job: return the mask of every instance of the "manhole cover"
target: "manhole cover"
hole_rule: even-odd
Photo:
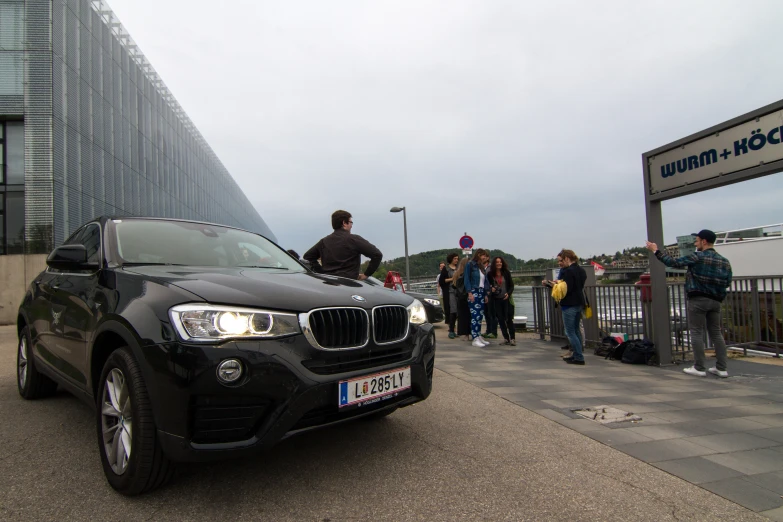
[[[572,411],[577,414],[587,419],[595,421],[604,424],[608,424],[626,422],[637,422],[643,419],[638,415],[612,407],[606,406],[598,406],[594,407],[590,407]]]

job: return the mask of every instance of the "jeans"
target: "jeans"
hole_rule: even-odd
[[[482,318],[484,314],[485,303],[484,302],[485,292],[483,288],[478,288],[471,291],[474,297],[473,302],[469,302],[471,321],[471,334],[474,339],[481,335],[481,328]]]
[[[727,371],[727,348],[720,329],[720,302],[706,297],[693,297],[688,299],[688,319],[694,357],[694,365],[697,370],[705,371],[706,367],[705,344],[705,330],[708,334],[714,345],[717,359],[716,369],[723,371]]]
[[[562,308],[562,313],[565,332],[573,351],[573,358],[577,361],[583,361],[584,358],[582,350],[583,346],[581,330],[580,330],[582,306],[571,306]]]

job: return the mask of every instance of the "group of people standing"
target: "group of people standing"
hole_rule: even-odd
[[[465,340],[472,340],[473,346],[481,347],[491,344],[486,338],[497,338],[497,329],[500,328],[504,341],[500,344],[509,345],[516,345],[513,317],[514,313],[513,294],[514,284],[506,261],[498,255],[490,261],[489,253],[484,249],[476,249],[472,259],[464,258],[460,259],[457,253],[448,254],[445,264],[442,264],[438,284],[449,329],[449,339],[459,337]],[[482,335],[482,321],[486,317],[487,331]]]

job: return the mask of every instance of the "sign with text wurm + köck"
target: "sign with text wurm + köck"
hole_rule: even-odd
[[[648,169],[649,175],[648,190],[650,194],[656,194],[745,170],[783,160],[783,110],[778,110],[721,130],[655,155],[648,156]]]

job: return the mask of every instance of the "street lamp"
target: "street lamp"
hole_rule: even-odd
[[[395,213],[402,212],[404,220],[404,234],[405,250],[406,272],[406,278],[408,286],[408,290],[411,282],[410,274],[409,261],[408,249],[407,230],[407,226],[406,207],[392,207],[389,212]]]

